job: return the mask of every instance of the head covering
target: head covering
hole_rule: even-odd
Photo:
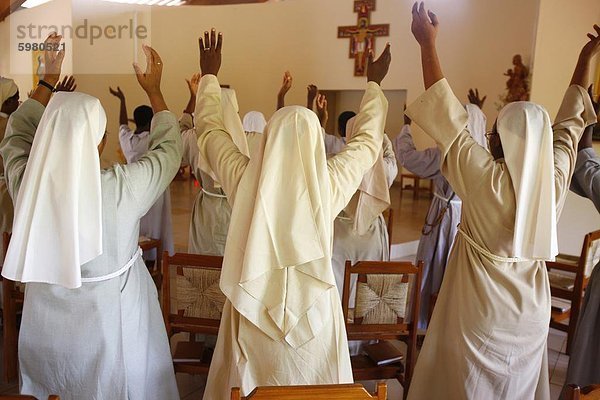
[[[233,89],[225,88],[221,88],[221,104],[224,127],[231,137],[234,143],[242,154],[249,157],[249,150],[247,140],[239,114],[239,107],[235,91]],[[219,187],[218,180],[214,172],[210,167],[207,161],[200,157],[199,156],[198,162],[200,169],[209,175],[215,181],[215,187]]]
[[[465,108],[468,114],[467,128],[475,141],[482,147],[487,149],[487,141],[485,135],[486,133],[487,119],[485,115],[477,105],[471,104],[466,104]]]
[[[513,244],[514,257],[530,260],[553,260],[558,253],[556,219],[553,144],[553,134],[549,117],[545,109],[538,105],[528,102],[514,102],[504,107],[499,114],[497,122],[497,130],[500,136],[506,165],[511,178],[516,200],[516,209]]]
[[[6,100],[14,96],[18,92],[18,88],[14,81],[11,79],[0,77],[0,108]]]
[[[225,252],[220,287],[238,312],[274,340],[284,340],[295,349],[315,337],[331,315],[328,290],[336,286],[331,264],[332,213],[329,174],[320,125],[315,113],[304,107],[293,106],[279,109],[267,124],[262,144],[250,160],[239,185],[232,212],[231,224]]]
[[[243,121],[243,128],[246,133],[254,132],[263,134],[266,124],[266,120],[264,116],[261,112],[255,111],[250,111],[244,116]]]
[[[383,157],[383,148],[382,148],[376,161],[372,168],[364,175],[358,190],[344,210],[353,220],[353,230],[360,235],[366,234],[370,228],[374,220],[380,216],[382,212],[389,208],[390,204],[389,188],[386,173]],[[354,129],[354,125],[356,116],[347,121],[346,130],[349,139],[357,133]]]
[[[81,287],[81,266],[102,254],[102,207],[99,154],[97,148],[105,132],[106,116],[99,100],[86,94],[59,92],[49,102],[38,126],[16,202],[12,236],[2,272],[3,276],[12,280],[24,282],[40,282],[60,285],[69,288]]]

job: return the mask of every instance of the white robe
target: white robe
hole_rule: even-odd
[[[171,202],[169,187],[163,194],[157,199],[155,203],[140,220],[140,235],[150,238],[156,239],[160,239],[162,243],[162,251],[168,251],[169,255],[174,255],[174,243],[172,227]],[[136,134],[126,125],[121,125],[119,129],[119,136],[120,144],[128,164],[138,160],[149,151],[150,141],[150,132],[143,132]],[[151,260],[156,260],[156,250],[144,251],[144,259]]]
[[[407,113],[424,131],[435,139],[442,153],[442,172],[463,202],[461,229],[453,247],[437,302],[410,387],[408,398],[416,400],[431,398],[460,399],[527,399],[546,400],[550,399],[546,345],[550,315],[550,290],[545,262],[539,261],[511,262],[515,213],[515,193],[504,160],[496,161],[472,139],[467,130],[467,114],[444,78],[432,86],[407,109]],[[567,92],[554,126],[554,162],[557,211],[562,208],[575,162],[577,142],[593,110],[589,97],[584,89],[578,86],[571,86]]]
[[[418,248],[415,261],[424,261],[422,275],[420,309],[418,325],[418,329],[426,329],[431,303],[431,295],[437,295],[441,286],[448,258],[457,233],[460,220],[462,202],[440,171],[441,153],[437,147],[428,148],[422,151],[417,151],[413,142],[409,125],[404,125],[401,132],[394,141],[396,155],[400,164],[409,171],[419,177],[432,180],[434,187],[434,196],[428,210]]]
[[[221,188],[216,188],[213,179],[200,169],[198,162],[199,153],[196,132],[194,128],[191,115],[185,113],[180,120],[180,127],[182,131],[183,153],[183,161],[192,166],[194,175],[200,182],[202,189],[197,195],[192,210],[189,230],[188,253],[199,254],[223,256],[231,217],[231,208]]]
[[[27,283],[19,339],[19,360],[21,393],[33,395],[40,399],[56,394],[66,400],[94,399],[99,400],[175,400],[179,398],[168,341],[155,285],[144,263],[139,258],[128,271],[115,278],[95,283],[85,283],[78,289],[67,289],[57,285]],[[149,152],[137,162],[123,166],[119,165],[101,172],[103,251],[101,256],[81,266],[81,273],[84,278],[103,276],[117,271],[127,263],[138,248],[139,220],[165,189],[176,173],[180,162],[180,141],[176,118],[172,113],[165,111],[155,115],[150,136],[153,151]],[[6,164],[6,174],[11,194],[14,198],[18,192],[36,128],[45,108],[37,101],[29,99],[15,113],[0,151]]]
[[[214,353],[204,398],[212,400],[228,399],[232,386],[240,386],[245,396],[257,386],[270,385],[348,383],[353,381],[341,304],[337,290],[331,286],[318,301],[328,305],[320,310],[329,314],[316,323],[322,326],[314,338],[297,347],[292,347],[284,339],[274,340],[236,310],[228,299],[224,307],[216,349]],[[237,191],[248,165],[248,159],[237,151],[228,133],[224,131],[222,119],[217,111],[219,107],[219,83],[214,77],[206,76],[201,83],[196,110],[196,121],[201,155],[210,162],[235,209],[236,203],[250,201],[248,193]],[[349,148],[327,162],[330,179],[332,204],[325,206],[334,210],[341,210],[355,191],[363,175],[375,160],[375,148],[380,146],[379,139],[385,118],[387,103],[378,85],[370,83],[365,95],[363,125],[358,127],[362,134],[356,136]],[[333,221],[338,211],[334,214],[325,216],[330,220],[329,233],[333,227]],[[227,247],[232,246],[236,252],[240,243],[232,243],[230,237]],[[331,247],[322,249],[331,256]],[[226,268],[238,268],[234,266],[224,265],[224,274]]]

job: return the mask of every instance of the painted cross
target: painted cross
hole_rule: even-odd
[[[350,38],[350,46],[349,57],[355,59],[354,76],[365,76],[368,56],[370,50],[375,51],[375,37],[389,36],[389,24],[370,25],[370,19],[371,11],[375,10],[376,0],[354,0],[354,12],[358,13],[357,26],[346,26],[338,27],[338,38]]]

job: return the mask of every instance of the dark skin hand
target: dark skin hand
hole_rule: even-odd
[[[186,79],[190,95],[188,103],[184,112],[188,114],[193,115],[194,112],[197,93],[201,76],[199,73],[195,73],[190,80]]]
[[[317,98],[318,92],[318,88],[315,84],[311,84],[307,86],[307,107],[308,109],[313,110],[315,99]]]
[[[487,99],[487,95],[482,98],[481,99],[479,94],[478,89],[469,89],[468,95],[468,99],[470,103],[475,105],[482,109],[485,101]]]
[[[62,36],[53,33],[48,36],[45,42],[45,49],[51,49],[44,51],[45,69],[43,80],[55,87],[58,83],[66,50],[54,51],[52,50],[60,47]],[[31,98],[40,102],[43,106],[47,105],[53,93],[47,88],[39,84],[32,94]]]
[[[220,69],[222,57],[223,34],[219,32],[217,36],[216,30],[212,27],[210,34],[206,30],[204,34],[204,40],[201,36],[199,39],[200,65],[202,75],[217,75]]]
[[[583,134],[578,145],[578,151],[588,148],[593,148],[593,135],[594,127],[597,125],[595,124],[589,126],[585,129]],[[600,112],[600,99],[594,100],[593,91],[593,85],[589,85],[588,92],[592,101],[596,115]]]
[[[277,111],[285,106],[285,97],[289,90],[291,89],[293,81],[293,77],[289,71],[286,71],[284,74],[281,87],[277,97]]]
[[[368,58],[367,79],[368,82],[374,82],[381,86],[382,79],[384,79],[388,72],[391,61],[390,43],[387,43],[384,50],[378,59],[374,62],[374,55],[371,51]]]
[[[110,87],[109,88],[109,92],[120,100],[120,105],[119,124],[122,125],[127,125],[128,123],[127,110],[125,96],[123,92],[121,90],[118,86],[116,91]]]
[[[137,63],[132,64],[139,84],[146,93],[150,102],[152,109],[155,114],[168,109],[161,91],[160,86],[162,76],[163,62],[160,56],[151,46],[143,45],[142,47],[145,54],[147,63],[145,72],[141,68]]]
[[[56,91],[58,92],[62,91],[67,92],[74,92],[77,87],[75,80],[73,76],[65,76],[62,81],[59,82],[56,87]]]
[[[432,11],[426,11],[423,2],[419,3],[417,2],[413,4],[412,13],[412,21],[411,30],[421,49],[421,55],[424,85],[426,90],[440,80],[444,78],[437,52],[436,45],[436,39],[439,26],[439,22],[437,17]]]
[[[327,124],[328,120],[328,117],[327,100],[325,95],[319,94],[317,98],[317,115],[321,124],[322,127],[325,128]]]

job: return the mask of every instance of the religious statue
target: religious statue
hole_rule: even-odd
[[[528,81],[529,73],[529,69],[523,64],[521,55],[518,54],[513,57],[513,68],[508,70],[504,75],[509,77],[506,83],[508,92],[504,99],[503,99],[506,104],[517,101],[529,101],[529,85]]]
[[[374,46],[374,40],[377,36],[389,36],[389,24],[374,25],[370,25],[370,14],[375,8],[375,0],[356,0],[354,3],[354,11],[358,13],[358,20],[356,26],[347,26],[338,28],[338,38],[350,38],[350,46],[349,57],[355,59],[355,76],[364,76],[366,73],[368,55],[370,51],[375,51]]]

